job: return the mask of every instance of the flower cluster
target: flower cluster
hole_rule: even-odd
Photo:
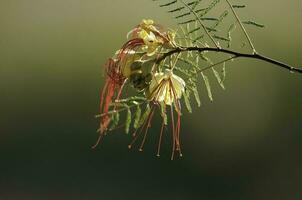
[[[128,33],[128,41],[123,45],[121,49],[117,51],[113,58],[109,59],[105,66],[107,73],[106,82],[101,94],[100,113],[101,111],[100,130],[100,137],[106,134],[111,120],[109,109],[113,106],[111,113],[117,112],[114,102],[118,101],[121,97],[123,89],[126,84],[130,84],[139,92],[144,94],[146,101],[152,106],[151,111],[146,118],[141,128],[145,130],[145,137],[151,122],[155,107],[160,107],[162,112],[163,122],[160,138],[161,138],[163,131],[163,127],[167,125],[166,112],[166,106],[171,107],[171,118],[173,138],[173,156],[175,151],[179,151],[180,155],[180,141],[179,137],[180,125],[181,107],[179,102],[185,89],[185,83],[183,79],[173,73],[173,66],[162,66],[157,61],[162,56],[163,52],[167,52],[177,47],[175,40],[175,32],[171,30],[167,30],[163,27],[152,20],[143,20],[141,23]],[[129,147],[131,148],[138,136],[137,134],[134,134],[135,138]],[[177,120],[174,120],[174,116],[173,109],[177,114]],[[159,155],[161,139],[160,139],[158,148],[158,155]],[[139,149],[142,150],[144,141]]]

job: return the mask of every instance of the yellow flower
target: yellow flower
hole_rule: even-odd
[[[185,83],[183,79],[178,76],[174,74],[172,70],[167,70],[167,68],[164,72],[156,73],[154,75],[149,87],[149,90],[146,92],[147,98],[151,101],[163,102],[167,105],[172,105],[172,103],[176,101],[182,97],[182,93],[184,92],[185,88]]]
[[[153,29],[154,25],[153,27],[154,21],[151,19],[143,19],[141,23],[140,22],[140,27],[144,29]]]
[[[159,52],[161,47],[166,48],[172,48],[176,46],[175,43],[175,38],[176,32],[171,30],[167,31],[164,28],[157,24],[155,24],[153,20],[149,19],[144,19],[137,27],[132,30],[127,34],[127,38],[133,39],[138,38],[143,40],[144,44],[141,49],[142,50],[147,53],[148,56],[152,56],[158,52]]]
[[[143,29],[138,33],[139,37],[139,38],[143,39],[145,46],[143,48],[147,53],[148,56],[151,56],[155,54],[159,48],[163,44],[163,40],[161,38],[157,37],[156,36],[153,32],[147,32],[147,31]]]
[[[158,25],[156,25],[152,19],[143,19],[139,26],[139,28],[140,28],[148,32],[148,33],[151,32],[158,33],[162,32],[158,29]]]

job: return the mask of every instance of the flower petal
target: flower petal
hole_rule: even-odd
[[[178,76],[174,74],[171,77],[171,81],[174,89],[176,93],[177,98],[180,99],[185,89],[185,83],[183,79]]]

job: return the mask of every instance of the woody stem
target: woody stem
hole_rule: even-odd
[[[226,49],[219,48],[205,47],[178,47],[164,54],[156,60],[156,64],[160,64],[165,58],[177,53],[184,52],[192,51],[196,51],[200,53],[205,52],[219,52],[227,54],[232,55],[236,58],[250,58],[259,60],[276,65],[277,66],[291,71],[292,72],[302,73],[302,69],[301,68],[297,68],[284,63],[268,57],[262,55],[256,52],[255,52],[251,54],[246,53],[242,53]]]

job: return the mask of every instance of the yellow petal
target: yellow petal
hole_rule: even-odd
[[[159,102],[163,102],[167,105],[172,105],[172,103],[177,100],[175,99],[180,99],[185,88],[185,84],[184,80],[177,76],[173,74],[174,73],[170,70],[166,70],[163,72],[159,73],[155,73],[153,78],[151,81],[149,88],[148,94],[151,94],[148,98],[149,100],[153,100]]]
[[[155,73],[152,79],[149,87],[150,93],[152,93],[161,82],[164,78],[165,77],[164,73]]]
[[[181,98],[183,91],[184,93],[185,87],[185,83],[183,79],[178,76],[174,74],[171,77],[171,81],[177,97],[179,99]]]
[[[155,22],[151,19],[143,19],[141,24],[146,25],[153,25],[154,23]]]

